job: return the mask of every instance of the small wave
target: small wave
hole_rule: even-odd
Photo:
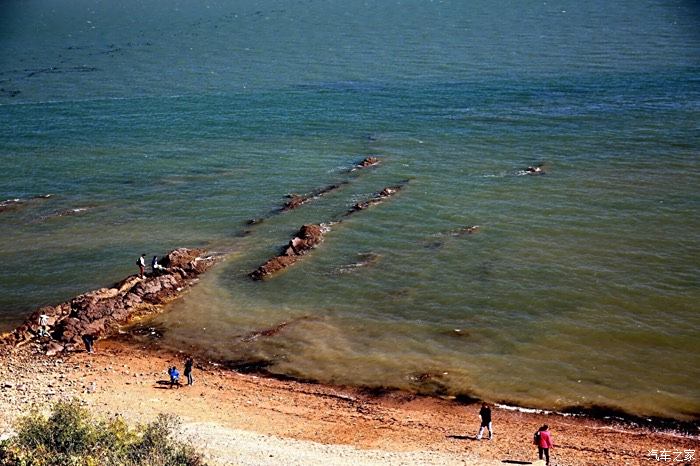
[[[188,95],[180,94],[176,94],[172,95],[165,95],[161,96],[155,95],[148,95],[129,97],[120,97],[116,96],[110,97],[100,97],[81,99],[57,99],[30,101],[20,101],[0,103],[0,107],[7,106],[53,105],[60,104],[89,103],[98,102],[121,101],[135,101],[153,99],[177,99],[190,97]]]

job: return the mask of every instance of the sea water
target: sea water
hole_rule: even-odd
[[[224,361],[264,361],[271,372],[332,383],[396,387],[430,393],[466,395],[536,407],[603,406],[637,414],[696,419],[700,410],[700,277],[700,41],[697,3],[678,1],[563,2],[451,1],[363,1],[118,2],[32,0],[0,4],[0,201],[10,201],[0,213],[0,327],[10,329],[38,306],[58,303],[84,291],[108,285],[135,271],[139,254],[161,255],[176,247],[203,247],[226,256],[187,296],[150,324],[163,330],[163,344]],[[303,224],[337,221],[353,204],[405,179],[409,181],[398,195],[331,226],[322,245],[288,270],[264,282],[253,282],[247,275],[278,251]],[[344,180],[350,183],[292,212],[274,215],[289,193],[303,194]],[[364,171],[348,172],[354,163],[372,154],[381,165]],[[284,324],[276,335],[246,338],[251,332]],[[547,175],[529,176],[522,169],[542,162]],[[262,224],[246,225],[252,218],[266,218]]]

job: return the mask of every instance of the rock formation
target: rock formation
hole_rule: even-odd
[[[280,255],[272,258],[259,267],[249,275],[255,280],[261,280],[293,264],[302,256],[318,245],[323,239],[323,235],[330,229],[326,226],[317,224],[312,224],[308,225],[303,225],[299,231],[282,250]]]
[[[25,199],[18,198],[8,199],[0,202],[0,212],[18,209],[25,206],[30,204],[31,202],[48,199],[54,196],[51,194],[46,194],[42,195],[38,195]]]
[[[323,235],[330,230],[327,225],[341,223],[337,221],[326,224],[321,224],[303,225],[299,231],[282,250],[279,255],[270,259],[248,275],[255,280],[261,280],[267,278],[297,262],[300,258],[320,243],[323,239]],[[397,185],[385,188],[368,200],[356,204],[348,211],[343,216],[348,216],[354,213],[380,203],[397,193],[408,181],[406,180]]]
[[[96,337],[104,337],[115,333],[120,326],[137,317],[158,312],[161,306],[179,297],[185,289],[216,262],[215,256],[203,257],[204,249],[175,249],[159,261],[164,269],[143,279],[133,275],[110,287],[87,292],[59,305],[43,307],[34,312],[24,324],[0,339],[5,344],[20,345],[32,339],[39,338],[46,346],[47,355],[71,349],[80,344],[83,335],[92,335]],[[44,327],[40,325],[41,315],[47,316]]]
[[[357,169],[362,169],[378,165],[380,162],[379,158],[372,156],[368,156],[354,166],[351,170],[352,171],[359,170]]]
[[[375,195],[371,198],[365,201],[359,202],[354,205],[346,212],[345,216],[348,216],[356,212],[367,209],[369,207],[381,203],[388,198],[392,196],[401,190],[406,182],[408,181],[404,181],[398,185],[387,187]]]
[[[350,182],[346,180],[336,184],[332,184],[316,190],[308,194],[304,195],[292,194],[288,195],[288,199],[280,210],[282,212],[295,209],[312,200],[334,191],[349,183]]]

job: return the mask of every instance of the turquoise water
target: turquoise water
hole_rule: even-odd
[[[447,1],[355,2],[73,2],[69,5],[39,0],[0,4],[0,200],[21,199],[14,208],[0,212],[0,328],[9,329],[33,309],[115,281],[132,272],[139,253],[159,255],[179,246],[202,246],[228,255],[190,294],[153,323],[165,329],[164,344],[229,360],[260,358],[272,361],[271,371],[329,382],[394,386],[430,392],[471,394],[485,399],[542,407],[603,405],[638,414],[694,418],[700,413],[699,273],[700,265],[700,44],[698,7],[691,2],[451,2]],[[411,180],[398,196],[333,226],[322,246],[283,274],[263,283],[249,281],[247,274],[276,252],[303,223],[332,221],[358,201],[404,179]],[[305,193],[346,179],[351,183],[293,212],[272,216],[243,236],[247,219],[266,216],[281,205],[287,192]],[[241,342],[241,335],[285,321],[292,322],[274,337]],[[350,174],[347,168],[369,154],[382,158],[380,167]],[[544,162],[546,176],[522,176],[522,168]],[[458,229],[479,224],[479,233],[459,236]]]

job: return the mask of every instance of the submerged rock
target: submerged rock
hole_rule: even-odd
[[[376,205],[381,203],[388,198],[399,192],[408,181],[407,179],[399,184],[394,186],[386,187],[369,199],[365,201],[359,202],[354,205],[346,212],[345,216],[348,216],[356,212],[367,209],[371,206]]]
[[[45,194],[43,195],[36,195],[26,199],[18,198],[8,199],[0,202],[0,212],[11,210],[18,209],[30,204],[32,201],[36,201],[48,199],[54,196],[51,194]]]
[[[339,274],[350,273],[358,270],[365,267],[369,267],[375,265],[381,259],[381,255],[371,252],[365,253],[357,253],[358,261],[342,266],[337,268],[334,272]]]
[[[289,200],[286,202],[280,210],[282,212],[295,209],[312,200],[334,191],[349,183],[350,182],[346,180],[339,183],[326,186],[313,191],[307,195],[290,194],[287,196]]]
[[[242,342],[251,342],[256,340],[261,337],[270,337],[274,336],[278,334],[284,329],[293,324],[303,321],[311,319],[311,316],[303,316],[296,318],[289,321],[283,321],[271,327],[266,328],[253,331],[241,337],[240,340]]]
[[[156,312],[165,304],[179,297],[184,289],[217,261],[214,257],[203,257],[204,249],[175,249],[159,262],[165,268],[157,276],[152,274],[142,279],[137,276],[130,276],[110,287],[87,292],[59,305],[43,307],[34,312],[24,324],[0,339],[5,344],[20,345],[47,333],[50,337],[43,349],[47,354],[53,355],[81,344],[83,335],[102,337],[116,333],[119,327],[136,317]],[[42,315],[47,317],[43,328],[39,324]]]

